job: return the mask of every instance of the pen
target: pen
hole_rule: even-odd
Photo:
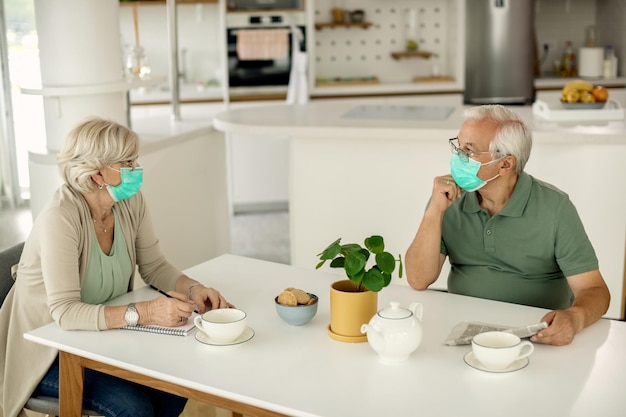
[[[150,285],[151,288],[163,295],[169,298],[173,298],[172,296],[163,291],[152,285]]]

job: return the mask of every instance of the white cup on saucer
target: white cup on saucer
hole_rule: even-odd
[[[528,341],[523,341],[517,336],[511,333],[495,331],[491,331],[478,334],[472,338],[472,350],[476,359],[486,368],[493,370],[502,370],[508,368],[516,361],[527,357],[533,353],[534,347],[532,343]]]
[[[234,308],[222,308],[208,311],[201,315],[194,317],[194,323],[197,328],[208,336],[212,340],[219,343],[227,343],[235,341],[243,333],[246,328],[246,322],[247,314],[242,310]]]

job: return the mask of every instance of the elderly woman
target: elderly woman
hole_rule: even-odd
[[[127,128],[111,121],[93,118],[80,124],[71,131],[59,156],[60,170],[65,183],[38,216],[27,240],[15,275],[16,281],[0,311],[0,398],[5,417],[23,415],[22,407],[33,393],[58,397],[59,370],[57,350],[27,341],[23,338],[23,333],[54,321],[65,330],[101,330],[140,325],[178,326],[187,322],[195,307],[200,312],[214,308],[226,308],[231,306],[217,290],[205,287],[169,264],[161,252],[145,200],[139,191],[143,180],[143,169],[138,165],[139,143],[137,135]],[[106,416],[179,416],[185,405],[186,399],[90,370],[85,373],[84,405]],[[170,298],[161,296],[149,301],[122,306],[105,306],[106,302],[133,289],[135,265],[145,283],[169,292]]]
[[[521,118],[511,110],[499,105],[487,105],[466,109],[464,122],[456,138],[450,139],[451,148],[450,173],[434,179],[431,199],[415,237],[406,254],[407,280],[414,289],[423,290],[437,280],[447,256],[451,266],[448,278],[448,290],[454,293],[546,308],[553,310],[540,319],[550,326],[530,339],[535,342],[556,345],[568,345],[579,331],[599,320],[609,307],[610,295],[600,271],[597,257],[573,203],[564,192],[527,174],[523,169],[530,155],[532,140],[530,131]]]

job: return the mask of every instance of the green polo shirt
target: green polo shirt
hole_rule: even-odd
[[[572,293],[565,277],[598,269],[598,261],[578,214],[568,195],[549,184],[540,181],[525,173],[521,173],[511,198],[501,212],[492,217],[479,204],[476,192],[466,192],[447,209],[443,218],[441,253],[449,257],[451,268],[448,279],[448,290],[453,293],[553,309],[561,309],[569,307],[572,301]]]

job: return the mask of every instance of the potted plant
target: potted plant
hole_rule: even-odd
[[[401,279],[403,272],[402,258],[399,254],[397,259],[390,253],[385,251],[384,239],[380,236],[374,235],[365,239],[364,247],[355,243],[341,244],[341,238],[334,241],[323,251],[317,255],[321,261],[316,265],[317,270],[330,260],[330,268],[343,268],[348,278],[331,284],[330,304],[331,322],[328,329],[329,335],[336,340],[348,342],[367,342],[367,336],[361,333],[361,325],[368,322],[378,309],[378,292],[390,284],[394,272],[398,263],[398,275]]]

